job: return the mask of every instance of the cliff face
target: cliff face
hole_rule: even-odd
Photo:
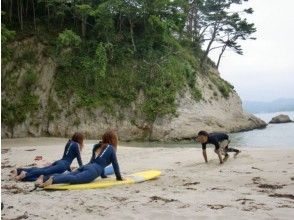
[[[217,97],[213,91],[214,90],[209,89],[209,79],[204,77],[198,79],[202,84],[202,91],[204,94],[204,101],[195,102],[187,91],[179,100],[178,117],[168,120],[166,119],[158,120],[153,130],[154,139],[187,139],[195,136],[199,130],[206,130],[210,132],[217,131],[230,132],[234,132],[248,130],[265,127],[266,123],[253,115],[243,111],[241,100],[236,92],[232,92],[228,98],[221,97],[219,93]]]
[[[12,46],[14,53],[12,61],[2,66],[2,99],[14,97],[17,99],[22,96],[22,92],[18,88],[26,86],[26,92],[30,93],[32,97],[37,97],[37,106],[24,114],[26,119],[13,125],[4,120],[1,124],[2,130],[1,134],[2,138],[32,136],[42,136],[46,135],[55,136],[70,136],[76,131],[84,132],[88,138],[98,138],[108,128],[116,129],[121,140],[147,139],[158,140],[167,140],[184,139],[194,137],[199,130],[218,131],[233,132],[258,128],[266,126],[266,123],[252,115],[243,111],[240,98],[235,91],[231,91],[225,99],[211,78],[206,75],[201,74],[197,74],[197,84],[202,93],[202,100],[198,102],[193,99],[188,86],[178,95],[177,100],[178,107],[176,116],[167,115],[161,118],[157,118],[154,123],[150,124],[143,120],[136,105],[144,99],[144,94],[139,94],[136,102],[132,103],[131,107],[126,108],[114,107],[113,112],[120,112],[120,116],[113,114],[107,113],[104,108],[87,109],[82,107],[75,107],[75,98],[69,96],[66,103],[58,98],[55,89],[55,77],[57,65],[55,61],[47,55],[45,45],[32,39],[28,39],[21,42],[15,43]],[[23,57],[27,47],[33,47],[35,55],[34,61],[30,60],[30,56],[27,55],[27,61],[20,65],[17,63],[19,57]],[[36,75],[36,80],[29,86],[23,83],[26,82],[26,73],[33,68]],[[2,112],[2,118],[7,116],[9,111]],[[219,78],[219,76],[214,69],[214,77]],[[22,106],[27,103],[27,100],[22,100]],[[20,68],[15,68],[16,64]]]

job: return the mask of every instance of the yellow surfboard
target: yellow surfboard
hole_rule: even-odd
[[[47,190],[76,190],[93,189],[110,187],[120,185],[132,184],[137,183],[143,182],[149,180],[154,179],[160,176],[161,172],[162,171],[154,170],[149,170],[147,171],[146,171],[135,173],[125,177],[122,177],[125,179],[122,181],[117,181],[115,178],[99,179],[93,182],[85,184],[55,184],[48,186],[43,189]]]

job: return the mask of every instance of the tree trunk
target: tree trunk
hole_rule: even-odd
[[[121,13],[120,11],[119,18],[119,31],[121,34],[122,30],[122,18]]]
[[[218,24],[219,25],[217,22],[214,26],[213,33],[209,43],[203,56],[201,60],[201,65],[202,67],[204,63],[206,63],[207,58],[210,51],[210,49],[212,45],[213,41],[214,42],[218,28]]]
[[[130,29],[131,39],[133,47],[134,52],[136,52],[136,46],[134,41],[133,32],[133,24],[131,20],[132,19],[129,19]]]
[[[87,19],[87,15],[83,15],[82,18],[82,36],[85,37],[86,35],[86,31]]]
[[[20,7],[20,11],[21,25],[21,30],[23,30],[23,1],[22,0],[19,2],[21,2]]]
[[[11,24],[12,22],[12,14],[13,4],[13,0],[10,0],[10,4],[9,15],[9,20]]]
[[[225,52],[227,45],[224,45],[222,48],[222,50],[218,58],[217,66],[217,70],[219,67],[220,61],[224,52]]]
[[[25,15],[27,18],[28,14],[28,10],[29,6],[28,8],[29,2],[29,0],[27,0],[26,4],[26,8],[25,13],[26,13]]]
[[[36,23],[35,10],[35,5],[34,0],[32,0],[33,16],[34,30],[36,30]]]
[[[64,21],[64,14],[65,16],[64,8],[62,8],[62,13],[60,25],[60,28],[63,29]]]
[[[197,41],[198,39],[197,35],[198,31],[201,31],[197,29],[199,29],[199,14],[197,6],[195,6],[194,11],[194,26],[193,37],[193,41]]]
[[[78,32],[80,31],[80,25],[79,27],[75,14],[73,17],[74,21],[75,31]]]
[[[20,18],[19,5],[19,0],[17,2],[17,14],[19,23],[20,25]]]
[[[188,12],[188,23],[187,28],[188,38],[191,39],[192,39],[192,35],[193,19],[193,4],[192,6],[193,2],[190,6],[190,8]]]
[[[23,30],[23,24],[22,9],[22,0],[18,0],[17,3],[18,18],[20,26],[20,29]]]
[[[64,21],[64,16],[62,16],[60,24],[60,28],[63,29]]]
[[[47,19],[48,17],[47,22],[47,26],[49,30],[50,20],[50,10],[48,0],[47,2]]]

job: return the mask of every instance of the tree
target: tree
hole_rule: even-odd
[[[218,61],[218,65],[223,54],[226,48],[235,48],[236,52],[240,51],[241,47],[237,43],[237,39],[246,39],[250,38],[250,35],[255,32],[254,25],[247,22],[246,19],[241,19],[239,14],[250,14],[254,12],[251,8],[238,12],[231,12],[229,11],[232,5],[239,5],[248,0],[194,0],[190,2],[190,18],[188,32],[191,36],[192,33],[192,40],[197,41],[199,45],[206,45],[206,49],[205,49],[201,58],[201,65],[205,64],[208,56],[211,51],[215,49],[222,48],[222,50]],[[217,42],[222,44],[215,47],[212,45]]]
[[[82,37],[84,37],[86,36],[87,26],[87,21],[88,17],[91,13],[92,9],[91,5],[86,3],[87,2],[83,1],[83,4],[79,4],[75,5],[75,9],[76,15],[77,13],[81,20],[81,27]]]
[[[231,26],[223,30],[224,34],[227,35],[222,38],[218,39],[218,43],[222,44],[221,45],[221,51],[218,58],[217,64],[217,68],[219,68],[220,62],[223,55],[226,49],[229,48],[236,52],[237,54],[242,55],[243,53],[243,49],[242,51],[241,45],[239,45],[237,41],[240,39],[241,40],[245,40],[249,39],[253,40],[257,39],[253,37],[249,37],[255,32],[256,32],[256,29],[252,23],[248,23],[246,19],[241,19],[239,15],[235,13],[235,14],[232,15],[231,19],[233,20]]]
[[[240,40],[252,39],[251,35],[255,30],[254,25],[241,18],[242,13],[248,14],[252,13],[252,9],[247,9],[242,12],[230,11],[232,5],[242,4],[245,0],[2,0],[2,54],[8,54],[3,61],[8,60],[10,54],[7,45],[15,33],[9,30],[14,29],[18,36],[17,40],[21,41],[30,34],[36,41],[41,40],[43,47],[38,47],[42,52],[42,56],[50,56],[57,65],[53,88],[57,95],[70,105],[75,104],[79,107],[91,108],[100,106],[116,115],[118,107],[129,107],[135,103],[134,115],[146,122],[142,123],[135,122],[139,128],[147,128],[144,124],[148,123],[148,128],[152,133],[152,125],[157,118],[170,114],[176,115],[176,97],[187,84],[195,101],[201,100],[201,91],[197,86],[197,73],[201,72],[199,68],[199,60],[205,68],[208,55],[214,49],[221,49],[217,65],[221,62],[222,56],[227,49],[232,49],[237,53],[242,54],[242,47],[238,44]],[[32,110],[22,111],[30,106],[22,103],[35,103],[35,98],[29,93],[22,93],[31,100],[19,100],[18,104],[14,96],[22,96],[14,93],[7,96],[5,105],[6,113],[5,123],[11,127],[26,120],[26,114]],[[29,52],[22,57],[18,56],[19,66],[23,68],[30,57],[26,55],[34,54],[34,50]],[[11,87],[18,86],[14,78]],[[231,87],[221,92],[229,94]],[[13,69],[7,75],[18,71]],[[9,65],[13,67],[18,69],[18,65]],[[138,94],[143,96],[138,99]]]

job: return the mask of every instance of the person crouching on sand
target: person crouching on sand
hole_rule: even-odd
[[[78,132],[77,131],[67,143],[65,147],[63,155],[61,159],[56,161],[50,165],[45,167],[39,168],[35,167],[27,168],[19,168],[15,170],[11,171],[12,174],[15,179],[15,180],[22,181],[36,181],[39,176],[42,175],[50,175],[60,173],[62,173],[66,171],[70,171],[70,166],[73,160],[76,158],[80,167],[83,165],[80,153],[83,147],[84,135]]]
[[[81,167],[74,171],[67,174],[59,174],[51,176],[40,176],[38,180],[34,183],[36,187],[44,187],[53,184],[67,183],[70,184],[80,184],[87,183],[91,182],[101,175],[103,176],[104,168],[112,163],[117,180],[119,181],[123,180],[121,176],[119,166],[116,155],[117,145],[118,141],[117,136],[113,131],[107,131],[102,137],[102,141],[96,151],[94,157],[93,154],[89,163]]]
[[[230,142],[229,137],[227,134],[223,133],[208,133],[205,131],[200,131],[197,136],[196,139],[196,141],[200,142],[202,144],[203,156],[204,158],[206,163],[208,162],[207,158],[206,149],[206,145],[209,144],[213,144],[215,147],[215,152],[218,156],[221,164],[228,159],[229,155],[228,152],[235,152],[235,156],[237,156],[241,151],[237,149],[231,148],[228,147],[228,146]],[[224,159],[223,159],[221,155],[224,155]]]

